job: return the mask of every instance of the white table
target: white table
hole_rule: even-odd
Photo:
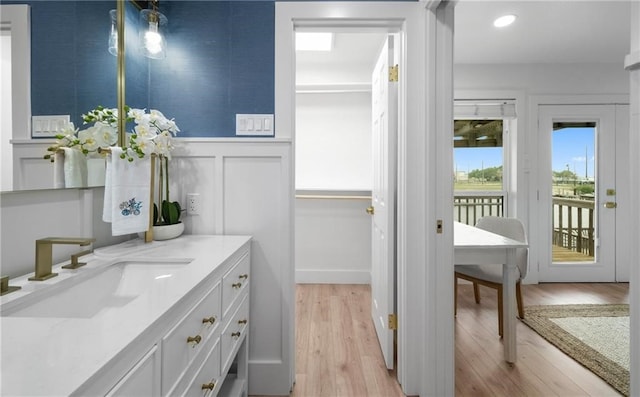
[[[461,265],[503,264],[503,302],[504,324],[504,348],[505,360],[510,363],[515,363],[517,355],[516,342],[516,305],[515,284],[517,280],[516,249],[521,248],[527,248],[528,244],[514,240],[465,224],[454,222],[454,264]]]

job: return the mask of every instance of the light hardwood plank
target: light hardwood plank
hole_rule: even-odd
[[[290,397],[387,397],[404,396],[393,372],[386,370],[370,314],[371,299],[369,285],[298,285],[296,291],[296,383]],[[497,306],[495,290],[480,287],[481,303],[475,304],[471,283],[459,283],[458,312],[455,321],[455,393],[459,397],[508,396],[620,396],[612,387],[549,343],[521,322],[517,323],[518,341],[518,362],[512,367],[503,360],[503,348],[497,327]],[[524,305],[536,305],[591,303],[628,303],[628,283],[556,283],[523,286]]]

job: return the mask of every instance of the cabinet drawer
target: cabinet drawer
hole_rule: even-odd
[[[159,360],[159,354],[157,346],[154,346],[107,394],[107,397],[133,396],[150,395],[157,395],[158,391],[160,373]]]
[[[234,356],[245,337],[249,328],[249,295],[245,294],[241,304],[229,322],[224,328],[220,337],[221,339],[221,348],[222,372],[226,374]]]
[[[229,309],[236,298],[242,294],[249,284],[250,260],[248,253],[246,253],[223,277],[222,295],[223,313],[223,318],[226,318],[230,314]]]
[[[183,396],[213,396],[217,395],[223,383],[220,370],[220,340],[216,338],[214,347],[210,351],[203,363],[196,373],[184,392]]]
[[[175,383],[182,375],[196,356],[203,348],[211,334],[220,326],[221,318],[221,285],[219,281],[193,308],[182,320],[163,337],[162,342],[162,392],[165,396]]]

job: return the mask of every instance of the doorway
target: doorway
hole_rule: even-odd
[[[367,284],[371,286],[371,315],[387,369],[394,368],[394,332],[387,319],[395,313],[395,190],[397,127],[397,82],[390,82],[389,65],[401,58],[399,36],[380,29],[348,28],[332,29],[306,25],[296,30],[296,45],[314,35],[329,42],[329,46],[298,48],[296,52],[296,110],[295,114],[296,136],[295,148],[296,192],[296,279],[298,283]]]
[[[616,183],[620,178],[616,173],[624,168],[625,153],[615,146],[628,133],[616,122],[617,118],[629,118],[623,108],[612,105],[539,105],[539,159],[540,163],[539,184],[540,192],[539,209],[541,216],[539,231],[541,237],[539,276],[540,281],[589,282],[607,282],[622,281],[627,262],[616,254],[623,249],[617,236],[619,217],[617,208],[619,197],[624,201],[626,190],[624,183]]]

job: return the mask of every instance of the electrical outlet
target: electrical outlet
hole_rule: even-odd
[[[200,213],[200,194],[198,193],[188,193],[187,196],[187,214],[190,215],[199,215]]]

